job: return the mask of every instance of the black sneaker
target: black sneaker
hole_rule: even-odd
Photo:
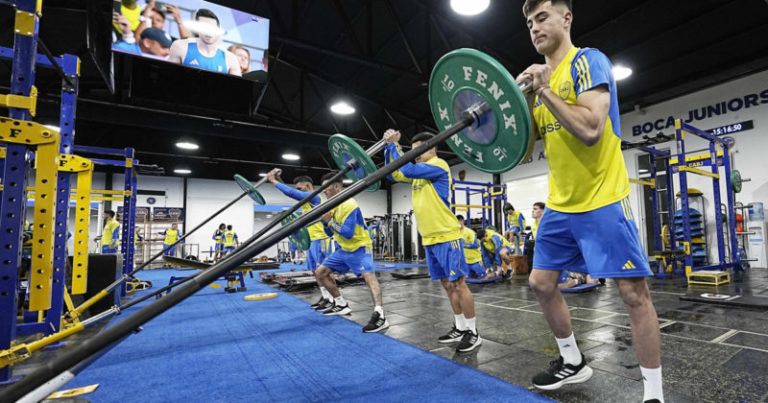
[[[345,306],[335,305],[334,305],[323,312],[324,317],[325,316],[329,316],[346,315],[351,313],[351,309],[349,308],[348,304],[343,305]]]
[[[473,350],[478,347],[482,344],[482,339],[477,331],[473,332],[468,330],[463,333],[462,338],[456,350],[458,352],[468,352]]]
[[[438,343],[448,343],[459,342],[463,338],[464,332],[457,329],[455,324],[450,331],[446,334],[438,338]]]
[[[332,301],[328,300],[323,300],[322,303],[314,308],[316,311],[320,311],[324,312],[326,310],[330,308],[334,305]]]
[[[505,272],[503,272],[502,277],[504,281],[508,280],[512,278],[513,273],[512,269],[510,269]]]
[[[368,333],[377,332],[385,329],[389,327],[389,324],[386,317],[381,316],[378,311],[374,311],[368,324],[362,328],[363,332]]]
[[[564,360],[561,355],[557,360],[550,361],[550,366],[548,370],[540,373],[533,377],[533,385],[537,388],[545,390],[554,390],[559,388],[566,384],[579,383],[585,382],[590,379],[593,373],[592,369],[586,365],[586,359],[582,353],[580,364],[575,366],[570,364],[564,364]]]
[[[317,309],[317,307],[324,304],[327,300],[321,296],[319,300],[315,303],[311,305],[312,310],[313,309]]]

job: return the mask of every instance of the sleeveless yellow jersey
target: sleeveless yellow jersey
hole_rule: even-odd
[[[468,264],[472,264],[477,263],[482,261],[482,258],[480,248],[475,231],[467,227],[465,227],[461,230],[461,234],[464,247],[464,252],[465,260]]]
[[[121,14],[127,18],[130,24],[130,29],[135,32],[140,24],[141,9],[137,4],[134,9],[130,9],[123,5],[121,5]],[[120,30],[119,26],[114,22],[113,25],[119,32]]]
[[[452,180],[448,164],[438,157],[434,157],[423,163],[408,163],[390,175],[390,180],[408,183],[412,183],[412,203],[419,233],[425,246],[457,240],[461,238],[460,229],[457,219],[450,208],[450,191]],[[389,163],[403,154],[396,143],[390,143],[385,150],[385,161]]]
[[[224,247],[235,247],[236,245],[237,236],[235,232],[230,230],[223,232],[223,238],[224,242],[223,243]]]
[[[334,239],[341,249],[347,252],[353,252],[362,247],[372,248],[372,242],[363,218],[362,213],[357,202],[352,197],[336,207],[333,211],[333,219],[327,223],[328,227],[334,234]]]
[[[524,231],[526,227],[526,222],[524,217],[521,212],[517,211],[513,211],[512,213],[507,215],[508,225],[509,229],[517,228],[519,232],[520,231]]]
[[[568,131],[537,97],[533,110],[533,115],[544,143],[544,147],[550,169],[548,207],[553,210],[570,213],[591,211],[622,200],[629,195],[630,189],[626,167],[621,149],[619,111],[616,86],[612,73],[611,63],[604,54],[595,49],[573,47],[553,73],[549,83],[552,91],[557,94],[568,104],[576,104],[579,95],[593,88],[604,86],[610,91],[610,107],[604,130],[600,139],[594,146],[588,146]]]
[[[169,245],[175,243],[179,236],[179,230],[168,229],[165,231],[165,235],[164,244]]]

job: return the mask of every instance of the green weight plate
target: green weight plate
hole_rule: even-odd
[[[431,74],[429,88],[430,107],[439,130],[446,130],[462,118],[462,113],[472,106],[484,102],[489,105],[488,111],[480,117],[474,125],[453,136],[447,143],[458,156],[471,166],[488,173],[502,173],[516,166],[526,155],[531,144],[531,125],[528,107],[524,97],[513,77],[500,63],[485,53],[471,49],[458,49],[444,55],[436,64]]]
[[[289,240],[299,249],[305,251],[309,250],[311,241],[308,231],[305,226],[296,232],[288,236]],[[301,216],[295,212],[281,220],[281,225],[286,226]]]
[[[347,173],[347,177],[355,182],[359,181],[377,170],[376,166],[363,148],[353,140],[342,134],[335,134],[329,138],[329,150],[334,161],[340,169],[344,169],[351,160],[355,161],[353,168]],[[367,190],[373,192],[379,189],[379,181],[369,186]]]
[[[247,193],[250,198],[257,203],[261,205],[265,205],[266,201],[257,189],[252,183],[242,176],[238,174],[234,174],[234,179],[243,191]]]
[[[742,177],[739,170],[732,170],[731,173],[731,186],[734,193],[740,193],[742,189]]]

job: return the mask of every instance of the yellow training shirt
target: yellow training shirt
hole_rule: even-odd
[[[595,49],[573,47],[552,74],[549,84],[552,92],[558,95],[568,104],[576,104],[579,95],[591,89],[602,86],[609,90],[611,99],[609,111],[601,138],[594,146],[588,146],[568,131],[537,97],[533,110],[533,115],[544,143],[544,147],[550,169],[548,207],[553,210],[570,213],[591,211],[622,200],[629,195],[630,189],[626,167],[621,149],[619,114],[616,86],[612,73],[611,63],[605,55]]]
[[[357,202],[352,197],[336,207],[333,211],[333,218],[327,223],[328,229],[334,233],[334,239],[338,244],[341,249],[347,252],[353,252],[362,247],[366,247],[369,251],[372,247],[372,242],[363,218],[362,213]]]
[[[450,192],[452,180],[448,164],[438,157],[434,157],[423,163],[408,163],[393,173],[388,177],[394,181],[412,183],[412,202],[419,232],[425,246],[453,241],[461,238],[460,229],[457,219],[450,208]],[[390,143],[385,150],[385,162],[389,163],[403,154],[396,143]]]
[[[465,226],[461,231],[461,234],[464,247],[464,252],[465,260],[468,264],[472,264],[477,263],[482,261],[482,258],[480,248],[475,231]]]

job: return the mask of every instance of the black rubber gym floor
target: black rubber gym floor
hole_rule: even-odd
[[[768,401],[768,310],[737,308],[683,301],[678,298],[694,290],[704,292],[759,294],[768,289],[768,270],[752,268],[748,274],[730,284],[718,287],[687,287],[683,279],[667,280],[649,279],[652,297],[658,313],[662,336],[662,362],[666,402]],[[387,335],[524,387],[531,387],[530,380],[535,373],[546,368],[550,360],[557,357],[557,347],[532,292],[527,286],[527,276],[519,276],[506,283],[469,285],[475,296],[478,328],[484,341],[478,352],[457,355],[451,347],[437,343],[437,337],[450,329],[453,316],[440,283],[427,279],[397,280],[385,271],[379,275],[383,291],[384,307],[391,325]],[[642,399],[642,380],[632,343],[629,319],[615,284],[609,281],[607,285],[583,294],[564,294],[570,307],[574,332],[580,347],[595,372],[591,380],[581,385],[568,385],[556,391],[538,393],[562,402],[636,402]],[[363,284],[343,287],[343,294],[354,311],[348,318],[363,325],[369,320],[371,309],[369,292]],[[320,296],[316,289],[294,293],[304,300],[313,302]]]

